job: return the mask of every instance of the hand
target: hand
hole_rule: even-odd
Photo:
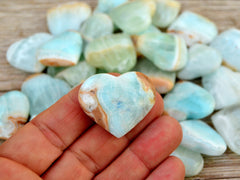
[[[75,87],[70,93],[66,95],[55,104],[27,124],[8,140],[0,146],[0,180],[6,180],[20,179],[29,180],[42,179],[57,180],[70,180],[81,179],[86,180],[90,179],[115,180],[138,180],[142,179],[157,180],[180,180],[184,179],[184,167],[181,161],[175,157],[168,157],[180,143],[182,136],[180,125],[176,120],[168,116],[161,116],[163,109],[163,102],[159,94],[153,108],[149,113],[135,128],[122,138],[118,139],[114,137],[102,128],[94,123],[81,109],[77,99],[79,87]]]

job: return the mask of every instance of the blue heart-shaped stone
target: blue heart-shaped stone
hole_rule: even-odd
[[[147,114],[152,108],[155,103],[155,89],[144,74],[137,72],[128,72],[118,77],[108,74],[99,74],[92,76],[83,83],[79,91],[79,100],[80,104],[85,112],[91,117],[101,126],[118,138],[123,136],[138,124]]]

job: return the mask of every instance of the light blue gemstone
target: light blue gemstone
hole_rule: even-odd
[[[114,34],[98,38],[88,44],[85,50],[85,55],[87,63],[94,67],[106,70],[108,72],[115,72],[122,73],[126,72],[130,70],[135,66],[136,62],[136,53],[135,48],[131,39],[130,36],[125,34],[120,33],[118,34]]]
[[[165,28],[169,26],[175,19],[180,11],[181,5],[178,1],[172,0],[155,0],[156,6],[156,11],[153,17],[153,24],[161,28]]]
[[[212,48],[208,46],[199,44],[194,44],[189,50],[189,59],[187,64],[183,69],[178,72],[178,78],[181,79],[186,80],[190,80],[201,77],[214,72],[215,71],[220,67],[222,62],[222,58],[219,52],[213,48]]]
[[[221,136],[214,130],[208,125],[204,122],[199,120],[188,120],[180,123],[182,128],[183,134],[183,138],[181,144],[184,147],[200,153],[203,154],[211,156],[219,156],[223,154],[226,150],[227,148],[226,144]]]
[[[135,1],[131,1],[127,3],[121,5],[115,8],[109,12],[109,14],[113,21],[124,33],[133,34],[137,34],[142,32],[146,30],[152,23],[152,17],[155,12],[155,4],[154,0],[139,0]]]
[[[197,43],[207,44],[209,43],[217,36],[218,32],[216,25],[213,22],[206,18],[202,16],[195,13],[189,11],[185,11],[172,23],[168,30],[168,32],[176,34],[184,38],[188,46],[190,46]]]
[[[81,35],[84,37],[82,38],[88,42],[89,42],[97,38],[108,35],[108,34],[112,34],[114,30],[113,23],[111,19],[108,15],[101,13],[97,13],[95,14],[94,14],[85,21],[81,27],[81,31],[80,29]]]
[[[78,85],[88,78],[96,73],[96,68],[93,67],[88,64],[84,61],[81,62],[76,65],[77,66],[70,67],[58,73],[57,74],[55,77],[64,80],[72,87]]]
[[[51,76],[44,74],[40,74],[38,75],[34,75],[29,77],[22,85],[21,89],[24,94],[26,94],[29,99],[30,105],[30,115],[33,116],[37,115],[48,108],[56,102],[63,96],[68,93],[71,89],[67,83],[62,80],[52,78]]]
[[[239,81],[240,83],[240,73],[231,71],[231,70],[223,66],[221,66],[218,70],[213,73],[203,77],[202,79],[202,83],[204,88],[211,93],[215,100],[216,104],[215,110],[216,109],[217,110],[235,105],[240,104],[240,86]]]
[[[240,30],[236,29],[230,29],[220,34],[211,44],[211,46],[215,48],[222,54],[225,64],[229,66],[233,69],[239,71],[240,71],[240,63],[239,59],[240,55]]]
[[[161,33],[157,32],[155,33],[145,33],[141,35],[136,38],[137,48],[137,50],[151,61],[160,69],[167,71],[176,71],[182,68],[186,65],[187,61],[187,48],[185,43],[183,39],[177,36],[164,33]]]
[[[38,61],[47,66],[71,66],[76,65],[79,60],[82,50],[82,39],[80,33],[75,31],[67,31],[63,33],[57,36],[56,36],[47,42],[40,46],[37,52],[37,57]]]
[[[239,155],[240,155],[240,105],[239,105],[231,107],[227,108],[226,108],[218,112],[211,117],[213,124],[216,129],[221,135],[224,139],[228,146],[231,150]]]
[[[62,4],[48,10],[47,15],[47,22],[49,31],[54,35],[58,35],[66,31],[71,30],[80,30],[80,27],[83,22],[91,15],[91,7],[87,4],[83,2],[67,2],[69,3]]]
[[[98,0],[98,4],[95,10],[93,11],[96,12],[101,12],[106,13],[110,12],[110,11],[118,6],[123,4],[129,1],[127,0]]]
[[[180,146],[170,155],[175,156],[182,160],[183,163],[185,167],[185,175],[186,177],[190,177],[195,176],[199,174],[203,168],[204,162],[203,158],[200,153],[195,152]]]
[[[189,82],[185,81],[187,82],[180,82],[176,84],[173,90],[164,97],[164,99],[165,111],[171,116],[178,120],[178,121],[196,119],[201,119],[208,116],[209,115],[213,112],[215,106],[215,102],[213,96],[204,89],[197,85],[193,83]]]
[[[138,124],[147,114],[152,108],[155,102],[155,94],[154,90],[151,86],[146,77],[143,73],[129,72],[117,77],[107,74],[99,74],[92,76],[83,83],[80,89],[79,94],[79,101],[84,110],[89,116],[93,117],[96,123],[97,123],[108,131],[115,136],[119,138],[123,136]]]
[[[146,59],[140,59],[137,64],[134,70],[139,72],[143,73],[149,77],[152,83],[160,94],[164,94],[168,92],[173,88],[175,84],[176,74],[175,72],[171,72],[163,71],[158,68],[148,60]]]
[[[44,43],[51,39],[53,37],[49,34],[45,33],[37,33],[25,39],[20,40],[11,45],[8,49],[7,54],[7,59],[10,64],[14,67],[21,70],[28,72],[35,73],[42,72],[44,69],[46,67],[39,63],[36,57],[36,52],[39,47],[40,46]]]
[[[22,126],[26,123],[29,115],[29,111],[30,107],[28,99],[26,95],[21,92],[17,91],[11,91],[4,94],[0,97],[0,139],[7,139]]]

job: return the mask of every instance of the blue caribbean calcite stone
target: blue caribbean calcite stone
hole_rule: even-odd
[[[200,173],[203,168],[204,162],[204,160],[200,153],[192,151],[188,149],[183,147],[180,145],[171,155],[180,158],[183,163],[185,167],[185,176],[188,177],[194,176]]]
[[[14,43],[8,48],[7,53],[7,61],[14,67],[21,70],[32,73],[38,73],[42,72],[45,68],[45,66],[43,65],[37,60],[36,55],[37,49],[43,44],[51,39],[52,37],[50,34],[46,33],[36,33],[29,37],[24,39],[22,39]]]
[[[215,110],[216,109],[217,110],[235,105],[240,104],[240,83],[239,85],[240,79],[240,73],[238,72],[234,72],[226,67],[222,66],[216,71],[208,75],[203,77],[202,80],[203,87],[210,93],[211,93],[215,100],[216,104]]]
[[[217,35],[218,34],[218,30],[215,24],[207,18],[195,13],[189,11],[185,11],[172,23],[168,30],[169,33],[179,34],[178,35],[184,38],[188,46],[191,46],[197,43],[206,44],[210,43]]]
[[[109,14],[115,25],[116,24],[124,33],[131,34],[137,34],[142,32],[148,29],[148,28],[152,23],[152,18],[155,12],[156,6],[154,0],[138,0],[136,1],[130,1],[119,6],[113,9],[109,12]]]
[[[187,64],[183,69],[178,72],[178,78],[181,79],[186,80],[190,80],[201,77],[208,74],[212,73],[218,69],[221,66],[222,60],[221,54],[215,49],[206,45],[200,44],[194,44],[189,50],[189,59]]]
[[[37,51],[37,58],[39,62],[47,66],[72,66],[76,65],[80,58],[80,56],[82,52],[82,44],[83,46],[82,38],[80,33],[76,31],[67,31],[57,36],[46,42],[39,47]]]
[[[46,74],[35,74],[26,79],[23,83],[21,89],[24,94],[28,97],[30,104],[30,114],[32,117],[37,115],[48,108],[56,102],[63,96],[68,93],[71,89],[69,85],[64,81],[59,79],[52,78],[52,77]]]
[[[211,46],[219,51],[223,57],[223,59],[224,65],[225,65],[234,70],[239,71],[240,71],[240,63],[239,59],[240,53],[240,30],[236,29],[230,29],[222,33],[218,36],[214,40],[211,44]]]
[[[7,139],[21,127],[27,122],[30,108],[29,101],[26,95],[21,92],[17,91],[11,91],[4,94],[0,97],[0,139]]]
[[[109,74],[99,74],[92,76],[85,81],[82,85],[79,91],[79,102],[86,114],[93,118],[95,122],[115,136],[119,138],[123,136],[127,133],[139,123],[148,113],[152,108],[155,103],[155,90],[148,78],[148,77],[141,73],[137,72],[129,72],[117,77]]]
[[[216,129],[221,135],[224,139],[230,149],[237,154],[240,155],[240,111],[240,105],[236,105],[238,106],[234,106],[227,108],[226,108],[218,112],[211,117],[213,124]]]
[[[138,36],[137,36],[133,39],[136,41],[136,45],[137,51],[143,55],[149,60],[156,66],[160,69],[166,71],[176,71],[181,69],[186,65],[188,58],[188,53],[185,41],[180,37],[174,35],[153,31],[148,33],[143,33]]]
[[[54,35],[58,35],[66,31],[71,30],[80,30],[80,27],[85,20],[91,15],[91,8],[87,3],[81,2],[76,2],[70,2],[62,4],[59,5],[48,10],[47,15],[47,22],[49,31]]]
[[[98,4],[94,11],[94,13],[102,12],[104,13],[108,13],[113,9],[129,1],[127,0],[98,0]]]
[[[175,85],[175,86],[173,90],[164,97],[164,101],[165,109],[166,113],[178,120],[178,121],[196,119],[200,119],[206,117],[212,113],[214,109],[215,105],[215,102],[213,96],[204,89],[197,85],[193,83],[189,82],[180,82]]]
[[[181,144],[184,147],[200,153],[203,154],[211,156],[219,156],[223,154],[226,150],[227,146],[222,137],[214,130],[208,125],[204,122],[199,120],[186,120],[188,121],[183,121],[180,123],[182,128],[183,134],[183,138]]]

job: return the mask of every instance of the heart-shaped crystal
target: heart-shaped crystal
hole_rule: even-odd
[[[118,77],[108,74],[99,74],[92,76],[85,81],[82,85],[79,91],[79,102],[86,114],[93,118],[95,122],[101,126],[115,136],[119,138],[123,136],[138,124],[148,113],[152,108],[155,103],[155,90],[153,86],[148,79],[148,77],[141,73],[137,72],[128,72]]]

